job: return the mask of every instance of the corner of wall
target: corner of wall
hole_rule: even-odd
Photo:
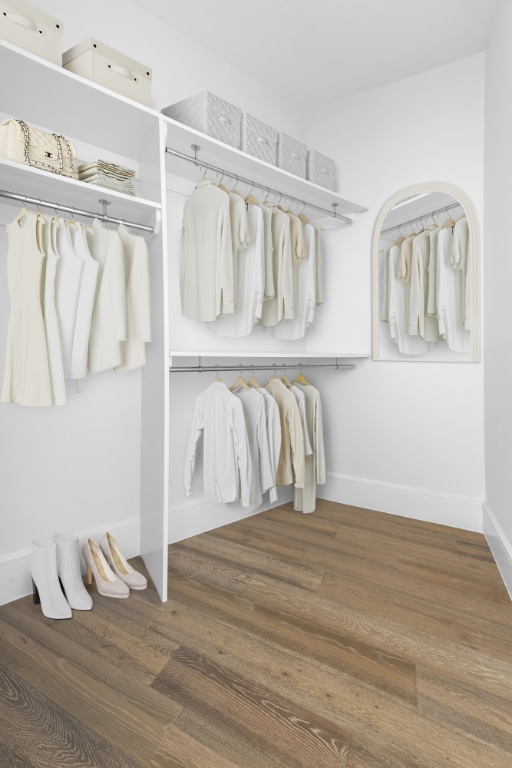
[[[512,600],[512,545],[507,539],[499,523],[493,513],[488,504],[484,504],[484,513],[483,520],[485,536],[510,597]]]

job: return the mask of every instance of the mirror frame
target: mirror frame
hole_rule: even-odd
[[[480,234],[477,211],[471,199],[464,190],[453,184],[446,182],[435,181],[416,184],[402,189],[392,195],[381,208],[374,225],[372,241],[372,355],[373,361],[403,362],[480,362],[481,348],[481,309],[480,304],[481,288],[480,255],[481,251]],[[435,349],[423,356],[411,356],[403,355],[397,350],[396,356],[382,356],[379,349],[380,329],[381,325],[379,307],[379,250],[380,234],[387,216],[395,205],[406,198],[427,193],[435,193],[440,192],[450,195],[461,204],[468,219],[470,242],[473,249],[473,266],[474,270],[473,291],[473,301],[475,321],[471,334],[471,353],[467,354],[454,352],[449,356],[436,356]]]

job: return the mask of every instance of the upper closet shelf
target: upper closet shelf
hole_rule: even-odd
[[[167,127],[167,170],[177,175],[196,180],[199,174],[199,168],[204,166],[241,181],[249,186],[254,185],[264,191],[269,190],[273,193],[281,194],[285,203],[287,198],[292,198],[299,203],[304,204],[305,209],[312,212],[311,218],[326,228],[349,226],[353,221],[355,214],[365,212],[366,208],[346,200],[335,193],[254,157],[170,118],[164,117]],[[323,217],[319,223],[319,216]]]
[[[1,193],[10,193],[18,196],[31,204],[40,204],[42,208],[49,209],[56,208],[79,216],[87,211],[101,218],[106,210],[108,220],[136,224],[143,231],[158,231],[161,219],[161,206],[155,203],[66,177],[5,160],[0,159],[0,201],[12,199]],[[108,207],[103,206],[103,200],[107,201]],[[16,204],[21,205],[24,200],[19,200]]]

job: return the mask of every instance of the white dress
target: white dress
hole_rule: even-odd
[[[55,300],[60,329],[63,365],[65,378],[70,378],[71,370],[72,351],[76,320],[83,263],[75,251],[69,226],[65,221],[61,221],[61,225],[57,231],[57,250],[59,254],[59,260],[57,266],[55,289]]]
[[[398,271],[403,265],[401,250],[398,246],[392,246],[387,253],[388,263],[387,275],[388,281],[388,320],[391,339],[396,343],[399,351],[407,355],[415,355],[426,354],[430,349],[429,343],[419,336],[409,336],[408,331],[410,296],[410,282],[406,279],[401,279],[398,274],[405,274]]]
[[[144,366],[146,362],[146,342],[151,342],[151,309],[150,286],[150,271],[148,247],[144,237],[131,234],[126,225],[120,225],[118,232],[122,242],[124,251],[126,287],[127,339],[121,342],[122,364],[116,367],[117,372],[127,371]]]
[[[121,342],[126,340],[127,335],[126,320],[126,289],[123,246],[118,231],[106,229],[96,218],[93,222],[93,234],[87,233],[87,240],[92,257],[97,261],[99,266],[97,287],[91,325],[88,356],[88,370],[92,374],[115,368],[123,362]]]
[[[11,306],[8,329],[5,367],[2,392],[2,402],[30,406],[53,406],[53,399],[44,321],[41,301],[42,283],[45,255],[43,248],[43,230],[44,222],[42,214],[24,210],[5,228],[9,239],[7,262],[7,271]]]
[[[54,405],[66,405],[66,390],[62,354],[61,339],[55,299],[55,288],[57,268],[59,255],[56,249],[58,227],[64,225],[58,217],[45,217],[44,236],[46,251],[46,263],[44,285],[44,316],[50,373]]]
[[[74,233],[74,244],[75,250],[82,262],[82,270],[79,290],[71,359],[70,379],[83,380],[87,375],[87,365],[89,341],[93,310],[97,284],[99,265],[91,256],[86,236],[86,231],[80,223]]]
[[[463,270],[453,269],[451,261],[454,237],[451,228],[445,228],[440,230],[434,242],[435,246],[437,262],[437,311],[439,326],[449,349],[456,352],[467,353],[471,352],[471,332],[464,328],[464,297],[465,287]]]

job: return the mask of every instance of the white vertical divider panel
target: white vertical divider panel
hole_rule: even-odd
[[[158,232],[150,240],[152,323],[152,343],[148,345],[147,363],[142,372],[141,443],[141,554],[161,600],[165,602],[167,598],[168,518],[169,415],[168,364],[169,335],[167,286],[168,282],[166,245],[167,241],[167,223],[163,215]],[[150,166],[146,178],[154,178],[159,187],[162,206],[165,212],[165,167],[162,161],[165,151],[166,127],[162,120],[158,120],[158,142],[148,142],[148,162]],[[157,151],[158,157],[152,156]]]

